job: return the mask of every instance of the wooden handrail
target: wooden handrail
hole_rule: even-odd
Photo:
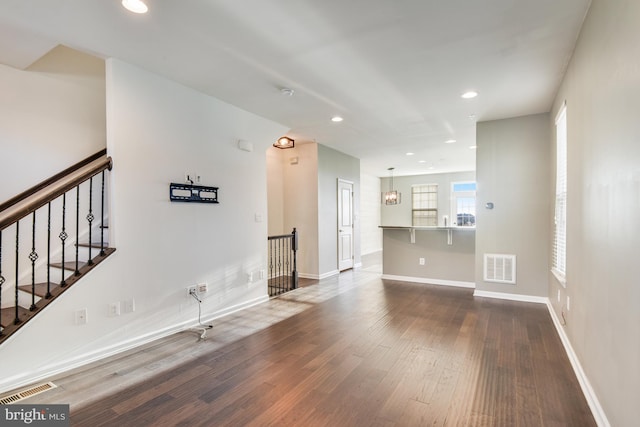
[[[4,203],[0,207],[0,230],[4,229],[40,208],[80,184],[103,171],[112,169],[112,158],[106,156],[106,150],[104,150],[59,173]]]

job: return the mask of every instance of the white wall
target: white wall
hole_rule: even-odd
[[[117,249],[116,253],[53,303],[0,347],[0,390],[8,390],[26,382],[195,324],[197,317],[197,303],[186,295],[186,286],[207,281],[209,288],[202,306],[204,320],[267,299],[266,280],[248,281],[247,273],[266,268],[267,221],[255,222],[255,214],[267,216],[265,149],[285,131],[284,127],[117,60],[107,62],[108,149],[113,158],[111,240]],[[201,174],[203,184],[219,187],[219,205],[172,203],[168,200],[169,182],[182,182],[185,170]],[[117,317],[107,317],[108,303],[133,299],[137,310]],[[88,325],[74,326],[74,311],[81,308],[88,309]],[[236,145],[238,139],[250,140],[256,148],[252,153],[239,150]]]
[[[300,277],[317,277],[319,269],[318,218],[318,154],[317,143],[298,144],[294,149],[282,150],[284,177],[284,201],[283,205],[284,221],[284,230],[288,233],[295,227],[299,234],[298,270]],[[297,162],[291,162],[290,158],[297,158]]]
[[[394,226],[412,226],[412,210],[411,189],[413,185],[426,184],[438,184],[438,224],[443,226],[443,216],[447,215],[451,221],[451,197],[452,183],[464,181],[474,181],[476,176],[475,171],[469,171],[465,172],[432,174],[393,177],[394,189],[401,192],[401,203],[396,205],[388,205],[380,204],[381,208],[381,225]],[[381,179],[380,185],[382,192],[389,191],[391,178],[386,177]]]
[[[337,188],[339,178],[352,182],[354,195],[353,200],[354,225],[353,234],[354,265],[360,264],[360,222],[359,218],[360,208],[360,161],[356,158],[319,144],[318,149],[318,220],[319,228],[318,232],[319,240],[319,275],[324,276],[338,273],[338,193]]]
[[[551,175],[549,145],[549,114],[539,114],[523,117],[478,123],[476,132],[477,144],[476,162],[477,174],[476,289],[480,291],[497,292],[542,297],[547,296],[549,261],[550,200],[548,193]],[[483,281],[483,259],[486,253],[495,254],[516,254],[517,278],[515,285]],[[485,209],[486,202],[494,203],[494,209]]]
[[[289,230],[285,231],[284,226],[284,202],[285,198],[284,193],[285,185],[284,176],[285,158],[286,150],[278,149],[272,146],[266,150],[267,184],[268,216],[268,236],[275,236],[292,232]]]
[[[3,163],[0,173],[0,203],[106,147],[105,108],[105,69],[103,60],[73,50],[63,46],[58,46],[25,70],[19,70],[0,64],[0,153]]]
[[[360,178],[360,221],[361,231],[360,235],[362,256],[382,250],[382,230],[378,227],[381,225],[380,180],[377,176],[361,173]]]
[[[640,210],[640,94],[640,3],[636,0],[593,0],[566,75],[554,103],[550,119],[551,124],[562,102],[566,99],[568,132],[568,182],[567,285],[565,290],[550,273],[548,294],[559,318],[563,312],[566,319],[565,330],[611,426],[636,426],[640,417],[638,398],[640,379],[640,264],[637,259],[640,248],[640,222],[637,214]],[[549,187],[549,198],[553,200],[554,182]],[[556,301],[558,290],[561,294],[561,302]],[[570,311],[566,308],[570,297]],[[555,143],[551,149],[555,154]]]

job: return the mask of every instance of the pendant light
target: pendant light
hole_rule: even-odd
[[[395,205],[401,203],[401,193],[394,189],[394,182],[393,175],[394,167],[387,168],[390,172],[390,182],[389,191],[382,193],[382,202],[386,205]]]

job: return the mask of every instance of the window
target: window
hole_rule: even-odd
[[[437,214],[438,194],[438,184],[425,184],[423,185],[416,185],[412,186],[412,226],[437,226],[438,212]]]
[[[458,226],[463,226],[472,227],[476,225],[476,182],[458,182],[452,184],[452,223]]]
[[[567,186],[567,134],[566,103],[561,108],[556,119],[556,185],[555,200],[554,223],[554,233],[553,250],[552,271],[563,286],[566,286],[566,254]]]

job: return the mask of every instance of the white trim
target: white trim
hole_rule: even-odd
[[[554,268],[553,267],[550,271],[555,277],[558,282],[565,288],[567,287],[566,282],[566,275]]]
[[[515,301],[536,303],[547,304],[549,298],[545,297],[516,294],[498,292],[484,291],[476,289],[474,293],[474,297],[481,297],[499,299],[510,300]]]
[[[610,427],[610,424],[602,407],[581,365],[577,356],[572,347],[569,339],[557,316],[549,299],[546,300],[547,307],[556,329],[578,380],[580,386],[598,426],[603,427]]]
[[[382,279],[391,280],[410,282],[443,286],[459,287],[466,288],[475,288],[475,282],[457,281],[447,280],[427,278],[417,277],[403,276],[383,274],[381,277]]]
[[[44,366],[34,371],[3,379],[0,383],[0,394],[27,386],[31,384],[47,380],[55,376],[106,358],[141,346],[166,337],[198,326],[198,319],[194,318],[126,341],[100,349],[60,362]],[[203,319],[204,323],[268,301],[268,294],[221,310]]]
[[[319,274],[299,273],[297,277],[302,278],[319,280],[324,279],[338,274],[341,272],[338,270],[334,270],[329,272],[318,275]]]
[[[564,100],[560,106],[556,115],[554,124],[555,122],[556,126],[557,124],[566,113],[567,105],[566,100]]]
[[[324,279],[332,276],[337,275],[341,272],[340,271],[336,269],[337,270],[330,271],[319,275],[318,279]]]
[[[364,256],[377,253],[380,252],[382,252],[383,249],[381,248],[373,250],[372,250],[365,253],[361,253],[361,257]]]

